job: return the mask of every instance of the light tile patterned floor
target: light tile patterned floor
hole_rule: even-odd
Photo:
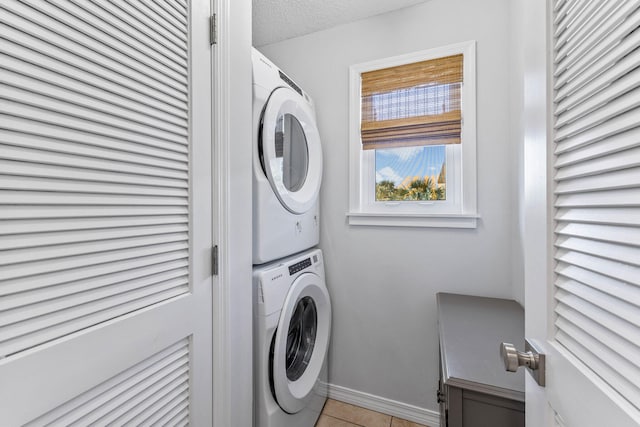
[[[388,415],[335,400],[328,399],[321,415],[315,427],[428,427],[421,424],[415,423]]]

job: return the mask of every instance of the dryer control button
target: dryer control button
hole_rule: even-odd
[[[289,275],[293,275],[307,268],[312,265],[311,260],[310,258],[309,258],[304,259],[304,260],[290,266],[289,267]]]

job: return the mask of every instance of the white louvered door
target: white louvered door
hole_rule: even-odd
[[[545,271],[546,238],[530,236],[528,249],[542,258],[532,259],[526,275],[528,279],[526,301],[527,320],[536,318],[548,327],[541,329],[527,323],[527,336],[540,344],[547,355],[547,389],[540,388],[529,378],[527,384],[527,419],[530,425],[597,426],[640,426],[640,0],[550,0],[550,55],[549,102],[552,115],[550,121],[549,209],[539,225],[549,228],[549,268]],[[525,161],[546,161],[544,148],[530,151],[543,154]],[[543,184],[529,193],[545,192]],[[535,411],[547,412],[545,420]]]
[[[3,0],[0,4],[0,426],[185,425],[212,425],[212,281],[211,58],[208,31],[210,4],[207,0]]]

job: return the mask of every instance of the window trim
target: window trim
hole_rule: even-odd
[[[478,216],[477,212],[476,163],[476,65],[475,40],[372,61],[351,66],[349,72],[349,207],[347,214],[349,225],[428,227],[466,228],[476,228]],[[435,207],[432,203],[411,202],[387,203],[371,203],[371,197],[367,195],[365,173],[372,174],[371,167],[375,154],[374,150],[363,151],[360,135],[361,102],[360,89],[360,75],[364,72],[458,54],[464,54],[463,72],[464,80],[462,96],[462,144],[458,145],[461,169],[457,179],[449,176],[449,169],[455,169],[454,165],[447,164],[447,185],[451,182],[460,188],[454,196],[459,198],[458,203]],[[447,148],[447,160],[456,147]]]

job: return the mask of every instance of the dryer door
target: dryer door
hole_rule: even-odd
[[[279,405],[285,412],[293,414],[303,409],[311,398],[327,354],[330,330],[331,308],[329,297],[324,281],[317,275],[312,273],[304,273],[295,280],[290,289],[282,309],[274,341],[271,365],[274,396]]]
[[[311,208],[316,201],[320,187],[322,174],[322,155],[320,139],[312,108],[298,93],[289,88],[282,87],[273,91],[268,101],[262,116],[260,142],[261,159],[263,168],[277,197],[286,209],[295,214],[302,214]]]

